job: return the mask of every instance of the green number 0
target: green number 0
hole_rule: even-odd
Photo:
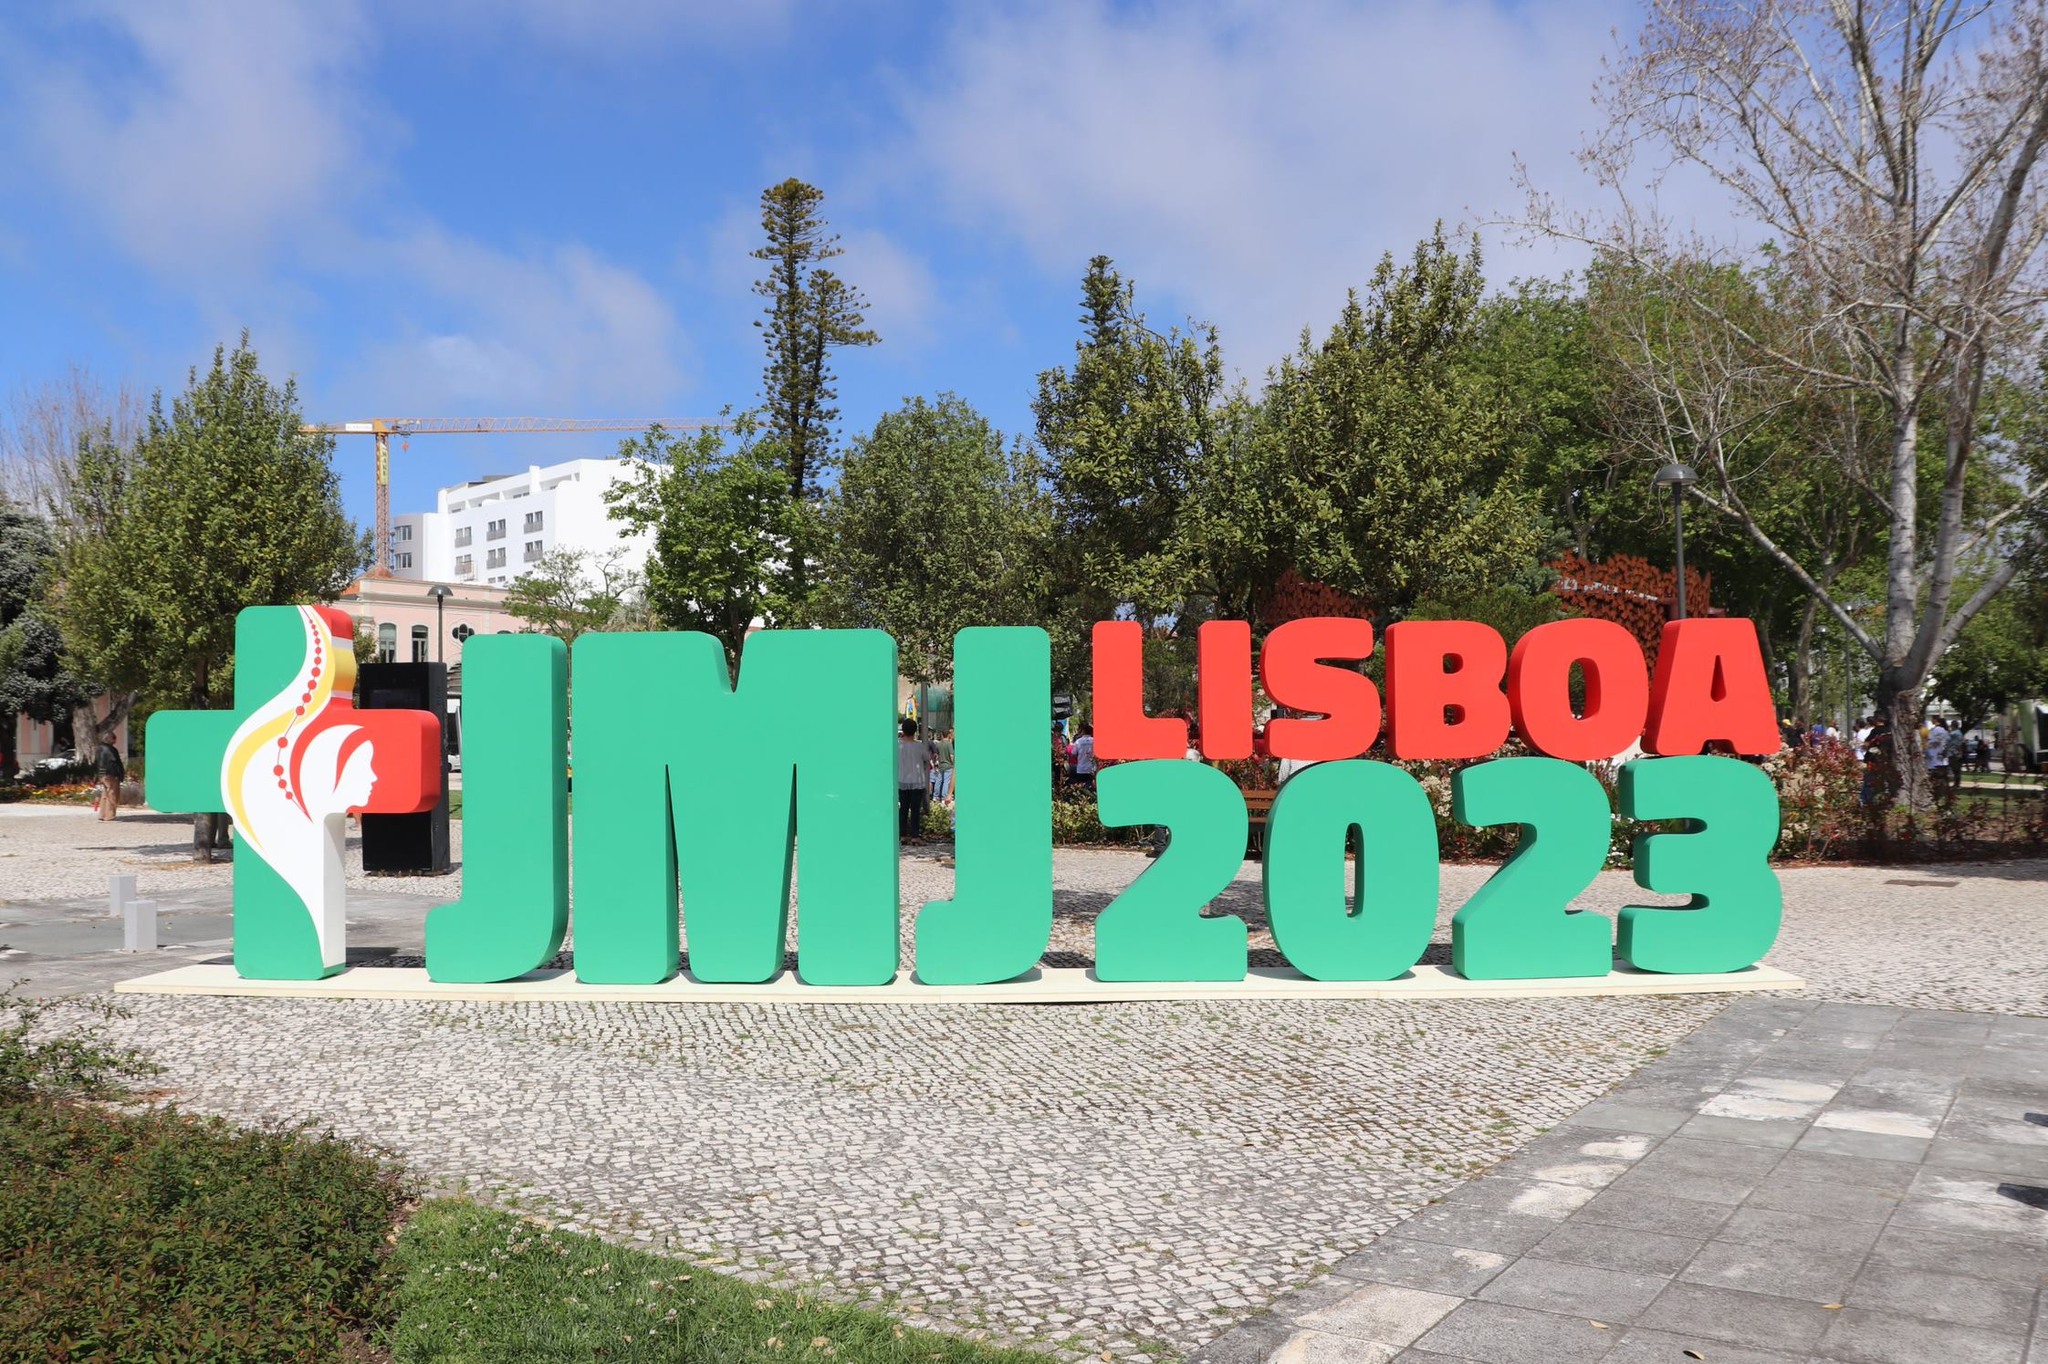
[[[1568,903],[1591,884],[1604,864],[1611,840],[1611,807],[1598,780],[1577,764],[1543,756],[1493,760],[1460,770],[1453,777],[1453,815],[1459,822],[1480,827],[1518,823],[1522,834],[1513,856],[1457,912],[1453,921],[1453,968],[1469,980],[1604,976],[1611,970],[1614,956],[1611,926],[1600,913],[1567,911]]]
[[[1427,795],[1407,771],[1377,761],[1343,760],[1316,764],[1295,774],[1281,788],[1271,813],[1263,876],[1265,905],[1276,944],[1294,967],[1312,979],[1354,981],[1391,980],[1408,973],[1428,947],[1436,922],[1440,876],[1435,819]],[[1354,885],[1356,909],[1347,901],[1345,849],[1352,827],[1362,835]]]
[[[1635,881],[1652,892],[1692,896],[1687,907],[1627,906],[1620,911],[1619,940],[1620,955],[1637,969],[1666,973],[1720,973],[1740,970],[1759,962],[1775,940],[1782,918],[1782,891],[1767,858],[1779,835],[1779,800],[1771,780],[1760,768],[1733,758],[1713,756],[1651,758],[1624,765],[1620,780],[1621,813],[1638,821],[1685,819],[1687,832],[1639,835],[1635,842]]]
[[[1096,779],[1100,818],[1105,827],[1159,823],[1172,829],[1171,841],[1155,863],[1098,915],[1095,929],[1097,978],[1106,981],[1237,981],[1246,977],[1248,928],[1237,915],[1204,916],[1202,909],[1231,884],[1243,864],[1248,832],[1248,810],[1238,786],[1221,770],[1185,760],[1152,760],[1118,764],[1102,770]]]

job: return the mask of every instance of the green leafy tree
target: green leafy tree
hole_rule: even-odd
[[[1483,284],[1477,243],[1460,255],[1438,229],[1403,267],[1384,257],[1363,300],[1352,293],[1330,335],[1318,346],[1305,334],[1300,349],[1273,372],[1258,406],[1263,477],[1271,491],[1273,524],[1290,539],[1287,557],[1304,576],[1368,601],[1383,624],[1398,619],[1423,596],[1504,585],[1530,572],[1547,537],[1536,501],[1521,482],[1520,406],[1500,404],[1494,385],[1466,364],[1477,341]]]
[[[62,635],[43,602],[44,584],[56,561],[56,545],[47,521],[33,513],[0,503],[0,777],[11,775],[19,764],[14,748],[16,715],[46,722],[57,721],[88,701],[88,693],[64,662]]]
[[[951,677],[952,636],[971,624],[1035,624],[1043,597],[1042,550],[1051,516],[1037,461],[1021,444],[1006,453],[1001,433],[959,397],[945,393],[930,403],[919,397],[885,416],[849,449],[837,488],[827,505],[828,547],[824,562],[825,619],[836,625],[881,628],[896,637],[903,674],[918,683],[942,682]]]
[[[1212,450],[1215,406],[1223,384],[1223,363],[1215,332],[1204,324],[1158,333],[1136,307],[1132,287],[1117,274],[1108,256],[1092,259],[1083,283],[1084,332],[1071,367],[1044,371],[1033,408],[1051,489],[1053,524],[1052,561],[1056,676],[1078,682],[1085,676],[1087,628],[1091,622],[1126,613],[1148,622],[1191,624],[1204,613],[1182,520]]]
[[[646,573],[646,597],[654,619],[665,628],[702,631],[720,638],[735,664],[747,632],[756,625],[790,624],[788,600],[780,589],[791,546],[790,524],[798,513],[788,495],[783,468],[774,447],[755,439],[756,428],[751,416],[726,414],[721,427],[675,436],[659,428],[621,445],[621,457],[647,461],[635,479],[616,485],[607,495],[613,517],[633,528],[653,530],[654,544]]]
[[[342,510],[330,436],[304,435],[295,384],[270,382],[244,334],[233,352],[218,347],[208,372],[191,371],[186,389],[166,410],[161,393],[155,396],[144,433],[131,449],[93,438],[81,449],[71,500],[75,531],[62,549],[54,612],[78,672],[90,683],[158,705],[206,710],[228,702],[235,616],[244,605],[332,601],[369,559],[370,547]],[[195,824],[195,851],[209,858],[221,816],[199,815]]]
[[[760,326],[766,342],[767,360],[763,379],[762,436],[780,460],[795,513],[788,528],[794,539],[781,571],[790,605],[800,612],[806,599],[817,528],[815,512],[832,459],[833,425],[838,416],[831,351],[877,344],[880,335],[864,324],[865,298],[823,263],[843,254],[820,212],[824,192],[793,177],[763,191],[760,223],[766,240],[751,256],[768,264],[768,273],[754,285],[754,292],[768,300]]]
[[[548,551],[509,586],[504,604],[508,613],[523,621],[530,631],[549,634],[572,646],[582,633],[618,629],[632,618],[632,600],[641,587],[639,574],[624,565],[624,551],[615,549],[598,555],[577,547]]]
[[[1993,599],[1959,634],[1956,642],[1938,662],[1931,677],[1934,693],[1949,702],[1967,729],[2001,715],[2019,701],[2048,693],[2048,644],[2025,613],[2018,593]]]

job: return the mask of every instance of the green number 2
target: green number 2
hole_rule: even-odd
[[[1171,840],[1157,861],[1098,915],[1095,929],[1097,978],[1106,981],[1238,981],[1248,973],[1248,926],[1237,915],[1203,915],[1202,910],[1229,886],[1243,865],[1248,833],[1248,809],[1236,784],[1221,770],[1185,760],[1151,760],[1118,764],[1102,770],[1096,779],[1100,817],[1103,825],[1161,824],[1171,829]]]
[[[1491,760],[1456,772],[1452,784],[1454,818],[1479,827],[1517,823],[1522,828],[1514,856],[1458,910],[1453,920],[1453,969],[1470,980],[1605,976],[1611,970],[1614,952],[1610,922],[1599,913],[1566,910],[1568,903],[1591,884],[1605,862],[1612,834],[1609,800],[1597,779],[1577,764],[1544,756]]]
[[[1743,969],[1757,963],[1772,945],[1782,920],[1782,891],[1767,859],[1779,834],[1779,804],[1774,784],[1760,768],[1734,758],[1684,755],[1626,763],[1619,778],[1622,814],[1643,821],[1683,819],[1686,832],[1638,835],[1635,844],[1635,881],[1658,894],[1690,894],[1686,907],[1627,906],[1620,911],[1619,954],[1637,969],[1665,973],[1724,973]]]

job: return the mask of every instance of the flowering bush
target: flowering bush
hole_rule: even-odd
[[[89,802],[97,788],[96,782],[70,782],[42,785],[23,784],[0,786],[0,803],[15,803],[19,802],[83,804]]]

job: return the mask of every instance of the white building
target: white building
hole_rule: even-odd
[[[654,541],[652,531],[633,533],[608,515],[605,491],[637,476],[642,462],[591,457],[548,466],[531,466],[523,473],[490,477],[440,489],[435,511],[393,517],[392,565],[396,578],[505,587],[545,554],[560,549],[581,549],[594,557],[623,548],[622,567],[643,572]]]

